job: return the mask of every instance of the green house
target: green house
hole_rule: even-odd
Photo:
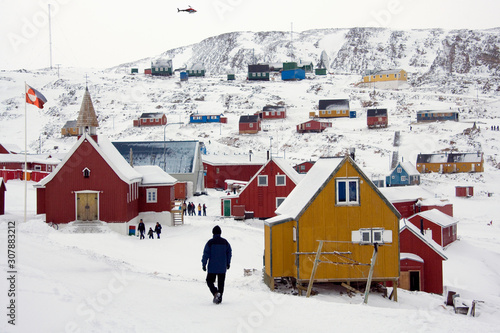
[[[155,76],[170,76],[173,74],[173,70],[172,61],[171,59],[165,60],[167,59],[157,59],[156,61],[151,63],[151,74]]]
[[[199,63],[197,64],[195,64],[190,68],[185,71],[187,72],[189,77],[204,77],[205,75],[205,69],[203,65]]]
[[[260,80],[269,81],[270,77],[270,68],[268,64],[257,64],[253,65],[248,65],[248,80]]]
[[[315,71],[315,75],[326,75],[327,73],[326,68],[316,68]]]

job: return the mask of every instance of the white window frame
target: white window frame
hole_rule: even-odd
[[[286,186],[286,175],[276,175],[275,178],[275,182],[276,186]],[[281,185],[278,181],[278,178],[283,179],[283,183]]]
[[[400,167],[397,168],[397,173],[401,173],[402,172],[402,168]]]
[[[275,201],[276,207],[277,208],[278,208],[280,204],[281,205],[283,203],[286,198],[287,197],[276,197],[276,203]]]
[[[407,177],[403,175],[401,177],[401,181],[407,181]]]
[[[334,181],[336,181],[335,186],[335,204],[340,206],[359,205],[360,203],[360,179],[356,177],[351,177],[353,178],[338,178]],[[350,200],[349,185],[350,182],[355,182],[356,196],[355,200]],[[339,184],[344,182],[345,186],[345,201],[340,201],[339,198]]]
[[[149,203],[157,203],[158,200],[157,195],[157,188],[150,188],[146,189],[146,202]]]
[[[258,181],[257,185],[260,186],[268,186],[268,176],[266,175],[258,175],[257,180]],[[263,181],[260,180],[265,180],[265,182]]]

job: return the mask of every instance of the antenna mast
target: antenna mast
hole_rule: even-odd
[[[51,30],[51,15],[50,4],[48,4],[48,10],[49,28],[49,41],[50,59],[50,69],[52,69],[52,47]]]

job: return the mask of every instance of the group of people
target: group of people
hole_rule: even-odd
[[[182,205],[183,214],[185,215],[187,214],[190,216],[196,216],[196,207],[194,203],[193,202],[189,202],[187,205],[185,201]],[[207,207],[204,203],[203,206],[199,203],[197,207],[198,215],[199,216],[201,216],[203,211],[203,216],[206,216],[206,211]]]
[[[162,228],[161,224],[158,223],[160,222],[156,222],[156,224],[154,230],[150,226],[148,233],[149,239],[154,239],[154,233],[158,234],[157,235],[157,239],[160,239],[160,236]],[[145,229],[146,231],[145,225],[142,218],[141,218],[138,226],[138,230],[140,235],[140,239],[145,239]]]
[[[491,128],[491,130],[495,131],[499,131],[499,126],[496,126],[492,125]]]

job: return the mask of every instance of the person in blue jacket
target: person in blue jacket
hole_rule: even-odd
[[[221,237],[221,228],[217,225],[212,229],[213,237],[205,245],[202,258],[202,267],[203,271],[207,271],[207,263],[208,265],[208,270],[206,280],[206,282],[211,292],[214,297],[213,302],[217,304],[222,303],[222,296],[224,291],[224,287],[226,272],[230,267],[232,252],[231,246],[227,240]],[[217,277],[217,288],[214,284]]]

